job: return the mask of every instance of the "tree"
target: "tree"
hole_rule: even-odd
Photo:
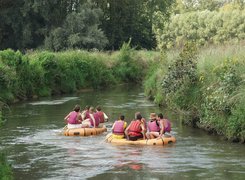
[[[102,30],[98,27],[100,23],[100,17],[102,13],[101,9],[94,7],[94,4],[89,1],[83,4],[72,12],[67,15],[65,20],[62,26],[52,30],[50,34],[46,38],[45,43],[45,47],[57,51],[62,50],[67,48],[71,49],[75,48],[90,49],[96,48],[97,49],[103,49],[107,43],[107,39],[104,34]]]

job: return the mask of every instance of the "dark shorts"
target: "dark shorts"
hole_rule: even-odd
[[[140,136],[128,136],[128,140],[135,141],[139,139],[142,139],[143,137],[142,133]]]

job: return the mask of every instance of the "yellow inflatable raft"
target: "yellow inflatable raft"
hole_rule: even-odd
[[[102,128],[78,128],[68,129],[68,128],[64,130],[64,135],[67,136],[86,136],[97,135],[107,131],[107,129],[104,125]]]
[[[120,145],[126,145],[124,144],[131,145],[154,145],[161,146],[169,144],[174,143],[176,142],[176,138],[174,136],[166,135],[158,139],[148,139],[144,140],[130,141],[126,139],[119,139],[113,138],[112,134],[111,133],[106,136],[106,142]]]

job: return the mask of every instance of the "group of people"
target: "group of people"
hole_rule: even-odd
[[[115,121],[112,127],[112,133],[114,138],[121,139],[126,137],[129,140],[135,141],[139,139],[152,139],[160,137],[167,132],[169,133],[171,130],[171,124],[169,120],[163,117],[162,113],[157,114],[155,113],[151,113],[148,123],[142,116],[140,112],[136,112],[135,117],[128,126],[124,115],[121,115],[118,120]],[[75,128],[93,128],[102,127],[104,122],[108,122],[108,117],[102,110],[100,106],[97,106],[95,110],[93,106],[86,106],[84,110],[81,111],[80,105],[76,105],[74,108],[64,119],[66,121],[68,129]]]
[[[149,120],[147,123],[146,121],[138,111],[136,114],[135,112],[135,119],[131,121],[131,122],[127,127],[127,122],[124,121],[125,117],[124,115],[121,115],[118,120],[115,121],[112,127],[112,130],[113,138],[121,139],[126,137],[129,140],[135,141],[139,139],[152,139],[161,137],[161,136],[167,132],[169,133],[171,130],[171,124],[169,120],[165,118],[164,118],[162,113],[159,113],[157,116],[156,113],[151,113],[150,116]]]
[[[68,130],[69,129],[74,128],[93,128],[102,127],[104,122],[108,121],[108,117],[102,110],[100,106],[97,106],[95,110],[94,107],[90,106],[86,106],[84,110],[81,111],[81,107],[78,105],[77,104],[74,108],[64,119],[66,121]]]

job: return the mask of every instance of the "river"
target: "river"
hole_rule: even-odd
[[[170,112],[166,112],[146,99],[140,87],[126,86],[118,86],[110,89],[97,91],[90,91],[67,96],[47,98],[19,103],[11,106],[11,109],[7,115],[8,121],[1,129],[0,134],[0,149],[6,153],[8,159],[12,165],[15,179],[44,179],[92,179],[96,180],[121,179],[200,179],[245,179],[245,145],[230,143],[216,136],[209,135],[204,131],[183,126],[179,120],[178,116]],[[172,133],[178,141],[174,144],[163,146],[145,146],[121,145],[121,146],[105,143],[104,141],[106,134],[111,131],[111,126],[114,121],[120,114],[124,114],[128,122],[132,119],[136,111],[140,111],[144,117],[148,118],[151,112],[162,112],[167,115],[172,122]],[[108,132],[98,136],[80,137],[63,136],[60,133],[64,125],[64,116],[71,111],[75,104],[80,104],[83,108],[86,105],[101,105],[102,109],[109,115],[110,120],[106,125],[108,128]]]

